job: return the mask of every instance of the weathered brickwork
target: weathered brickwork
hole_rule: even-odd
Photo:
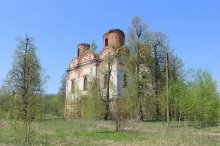
[[[122,86],[122,82],[124,74],[122,69],[123,67],[120,62],[118,56],[120,51],[123,47],[125,41],[125,37],[124,32],[119,29],[113,29],[103,34],[103,48],[99,54],[94,54],[90,49],[90,45],[86,43],[81,43],[77,45],[77,56],[71,60],[67,71],[66,78],[67,82],[66,87],[66,93],[65,108],[66,114],[65,114],[67,118],[73,118],[75,115],[74,105],[74,101],[78,96],[78,94],[86,94],[87,90],[87,83],[92,77],[96,77],[100,78],[100,87],[103,91],[103,95],[105,91],[104,82],[105,71],[107,68],[107,64],[105,64],[103,60],[110,54],[114,57],[111,67],[112,68],[111,77],[111,81],[113,85],[110,91],[110,97],[118,96],[121,92],[123,87]]]

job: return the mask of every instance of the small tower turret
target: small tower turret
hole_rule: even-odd
[[[77,57],[81,57],[79,56],[83,55],[83,53],[87,50],[89,50],[90,46],[89,44],[85,43],[81,43],[77,45],[78,52]]]
[[[125,36],[123,31],[119,29],[112,29],[108,31],[109,32],[104,33],[103,38],[103,48],[109,46],[115,48],[117,48],[123,45],[125,41]]]

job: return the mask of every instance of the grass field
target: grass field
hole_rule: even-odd
[[[101,121],[91,122],[80,120],[73,120],[55,119],[41,122],[31,122],[30,141],[29,145],[62,145],[99,146],[107,145],[124,146],[133,146],[138,145],[149,146],[153,145],[158,146],[175,146],[179,145],[190,146],[204,146],[208,145],[213,146],[220,146],[220,126],[210,127],[206,128],[198,129],[191,127],[183,127],[185,126],[177,127],[174,122],[169,128],[164,126],[162,122],[138,122],[132,121],[126,122],[124,126],[125,130],[121,132],[115,132],[115,125],[114,121]],[[14,120],[8,120],[0,119],[0,145],[24,145],[24,128],[22,122],[17,122],[15,128],[15,124]]]

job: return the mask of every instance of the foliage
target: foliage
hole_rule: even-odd
[[[12,100],[12,98],[11,94],[7,88],[7,86],[3,85],[0,87],[0,110],[4,112],[8,112],[10,109],[11,104]]]
[[[136,95],[136,105],[139,109],[139,111],[138,115],[140,116],[140,120],[143,120],[144,118],[143,111],[143,107],[141,91],[140,73],[141,71],[140,67],[141,63],[141,52],[143,52],[142,47],[140,47],[146,45],[147,26],[140,17],[134,17],[131,21],[131,26],[129,27],[128,40],[127,38],[128,45],[127,45],[130,51],[130,55],[129,57],[128,64],[130,64],[132,65],[130,69],[134,75],[133,77],[134,77],[133,81],[135,82],[137,90]]]
[[[90,45],[90,50],[95,54],[97,54],[97,44],[95,40],[93,40]]]
[[[64,117],[65,104],[66,92],[66,75],[64,74],[61,78],[59,92],[58,93],[59,101],[58,105],[59,109],[59,114],[57,115]]]
[[[93,121],[95,120],[102,119],[104,109],[104,105],[102,101],[101,100],[101,91],[99,87],[100,84],[99,79],[94,77],[89,81],[89,85],[86,96],[85,94],[80,96],[77,104],[80,104],[81,108],[80,107],[81,112],[81,116],[85,119]]]
[[[9,72],[7,76],[6,82],[9,89],[11,93],[15,93],[14,97],[16,97],[16,102],[13,103],[15,103],[17,108],[18,118],[24,120],[25,126],[25,132],[26,130],[25,139],[27,143],[28,141],[28,125],[30,121],[31,120],[37,118],[37,115],[39,115],[40,109],[39,104],[40,106],[40,99],[43,92],[43,85],[45,82],[45,78],[43,73],[43,69],[41,67],[40,62],[37,56],[36,52],[36,48],[34,44],[34,40],[33,38],[26,35],[25,39],[18,39],[19,42],[13,56],[13,63],[12,68]]]
[[[44,112],[44,114],[52,115],[57,116],[62,116],[62,112],[60,110],[60,105],[59,107],[60,102],[59,98],[59,94],[48,94],[43,96],[41,106],[42,104],[42,109]]]
[[[186,82],[178,80],[173,83],[172,84],[169,89],[169,95],[173,102],[173,109],[178,112],[178,120],[182,119],[186,120],[195,121],[196,125],[200,127],[203,127],[209,125],[215,125],[219,117],[218,111],[219,109],[219,96],[217,92],[217,86],[215,80],[213,80],[211,75],[207,70],[203,70],[199,69],[194,73],[194,76],[190,81]]]
[[[192,92],[192,96],[193,94],[195,104],[194,105],[194,110],[195,118],[198,119],[200,128],[201,127],[205,126],[208,124],[215,124],[217,119],[219,118],[218,112],[219,106],[219,97],[217,91],[217,85],[215,79],[214,81],[211,75],[207,70],[202,70],[200,69],[196,71],[195,75],[195,79],[190,84],[190,92]]]

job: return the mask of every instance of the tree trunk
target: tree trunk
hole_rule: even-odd
[[[121,125],[119,117],[116,121],[116,131],[121,131]]]
[[[109,119],[110,103],[110,97],[108,96],[110,96],[109,92],[110,88],[110,79],[111,71],[110,64],[111,66],[110,61],[110,55],[109,53],[108,60],[108,67],[107,82],[107,90],[106,101],[105,110],[105,114],[104,119],[107,120]]]
[[[138,43],[138,47],[137,50],[138,48],[137,53],[137,84],[138,88],[137,86],[138,91],[137,94],[137,99],[139,102],[139,112],[140,120],[143,121],[144,119],[142,105],[141,94],[141,90],[140,85],[141,87],[140,80],[140,46]]]
[[[178,118],[179,125],[180,127],[181,116],[181,112],[180,110]]]

